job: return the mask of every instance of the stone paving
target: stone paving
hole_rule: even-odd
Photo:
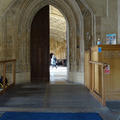
[[[35,85],[27,84],[25,85],[20,85],[10,89],[8,91],[6,94],[0,96],[0,108],[1,114],[6,111],[14,111],[39,112],[73,112],[71,113],[80,112],[95,112],[100,113],[100,114],[104,119],[102,120],[117,120],[117,117],[119,117],[119,113],[115,112],[111,112],[108,107],[104,107],[95,99],[94,98],[84,86],[80,85],[76,85],[72,84],[68,85]]]
[[[86,88],[82,85],[78,84],[80,85],[69,83],[67,81],[67,68],[65,67],[58,67],[57,69],[55,68],[50,68],[51,77],[50,75],[51,80],[50,84],[29,84],[31,83],[21,85],[17,85],[13,88],[11,88],[4,94],[0,96],[0,115],[1,115],[6,111],[11,111],[30,112],[70,112],[74,113],[79,112],[96,112],[100,114],[102,116],[103,120],[120,120],[120,111],[114,107],[114,112],[112,108],[113,106],[110,104],[107,105],[111,108],[110,109],[107,107],[103,107],[90,93],[87,88]]]

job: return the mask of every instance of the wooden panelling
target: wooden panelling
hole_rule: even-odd
[[[90,57],[90,51],[86,51],[85,54],[85,86],[89,89],[93,88],[92,87],[92,82],[90,81],[91,79],[90,80],[91,76],[91,72],[90,68],[91,68],[89,63]]]
[[[91,51],[86,51],[85,54],[85,84],[87,87],[96,98],[97,98],[104,106],[106,101],[120,101],[120,45],[98,45],[100,46],[95,46],[91,48]],[[106,65],[110,65],[110,71],[109,73],[105,73],[105,67]]]
[[[105,90],[106,98],[108,100],[120,100],[120,45],[98,45],[100,46],[96,46],[91,49],[92,53],[91,54],[92,61],[94,61],[106,63],[110,65],[110,74],[106,74],[104,73]],[[101,85],[101,77],[100,68],[96,67],[95,74],[95,89],[98,93],[102,93],[100,92],[102,91],[100,87]],[[99,53],[98,50],[100,47],[101,49],[101,50]],[[98,56],[98,60],[97,58]]]
[[[31,50],[31,81],[34,83],[44,82],[48,82],[49,80],[49,6],[45,6],[47,7],[42,8],[36,15],[34,18],[33,23],[32,21],[31,32],[31,48],[30,46]]]

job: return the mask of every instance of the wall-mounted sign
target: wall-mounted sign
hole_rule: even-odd
[[[106,44],[116,44],[116,34],[107,34],[106,37]]]
[[[110,74],[110,65],[106,65],[104,68],[104,73],[106,74]]]

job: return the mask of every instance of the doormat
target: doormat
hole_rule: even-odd
[[[25,112],[8,112],[4,113],[1,117],[0,120],[102,120],[102,119],[99,115],[98,113],[41,113]]]

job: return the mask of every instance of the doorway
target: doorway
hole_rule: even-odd
[[[66,31],[66,20],[60,11],[56,8],[50,5],[50,15],[49,13],[50,19],[50,60],[51,58],[50,63],[50,83],[53,84],[66,84],[67,82],[67,48]]]
[[[31,58],[31,82],[34,83],[44,82],[54,83],[66,83],[67,79],[67,49],[66,30],[66,21],[64,17],[60,11],[54,7],[50,5],[48,5],[40,10],[36,15],[33,20],[31,27],[31,40],[30,44]],[[53,53],[56,58],[56,66],[51,66],[51,55],[53,55]]]

